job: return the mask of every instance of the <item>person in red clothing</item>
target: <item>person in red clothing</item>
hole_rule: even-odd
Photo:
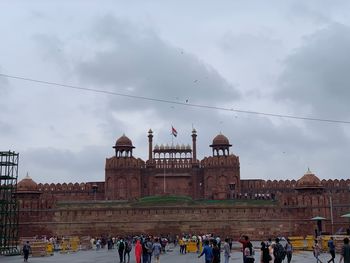
[[[248,245],[250,242],[249,237],[245,235],[242,235],[238,241],[239,242],[242,244],[243,261],[243,263],[246,263],[246,258],[244,253],[245,249]]]
[[[135,253],[136,263],[141,263],[141,261],[142,247],[140,241],[141,240],[137,240],[135,247]]]

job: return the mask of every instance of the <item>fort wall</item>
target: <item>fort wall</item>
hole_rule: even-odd
[[[44,235],[57,235],[61,236],[78,235],[116,235],[145,233],[154,234],[209,233],[214,233],[224,236],[232,236],[237,237],[242,233],[246,233],[254,239],[265,239],[270,236],[287,236],[312,234],[316,226],[315,222],[310,220],[314,216],[314,212],[330,210],[328,206],[317,206],[312,209],[307,206],[281,207],[277,204],[264,206],[244,206],[236,207],[232,206],[160,207],[131,207],[120,203],[116,205],[111,202],[83,203],[72,202],[59,204],[55,209],[43,210],[32,209],[26,212],[37,216],[28,217],[30,221],[20,221],[21,236]],[[338,217],[333,226],[334,230],[347,223]],[[331,232],[331,222],[327,219],[324,223],[324,231]],[[334,215],[341,215],[342,206],[334,208]]]
[[[198,161],[196,155],[196,130],[192,131],[193,146],[153,146],[153,132],[149,130],[149,159],[146,161],[133,157],[132,153],[134,148],[130,139],[124,135],[117,140],[115,146],[115,156],[106,159],[104,182],[37,184],[28,176],[17,184],[20,216],[20,236],[41,235],[108,235],[151,233],[155,234],[166,233],[179,234],[184,233],[203,233],[212,232],[223,235],[237,236],[241,233],[245,233],[256,239],[277,235],[305,235],[314,233],[315,222],[310,219],[317,216],[325,217],[323,231],[334,232],[341,228],[347,229],[349,222],[340,216],[350,212],[350,180],[319,180],[310,170],[298,180],[269,180],[257,179],[241,180],[240,175],[240,166],[239,157],[231,153],[229,140],[222,134],[216,135],[211,146],[214,155]],[[137,199],[152,195],[168,195],[168,194],[189,196],[196,200],[232,200],[236,200],[240,205],[222,203],[215,207],[210,202],[194,205],[180,204],[183,206],[155,207],[138,206]],[[260,203],[259,207],[253,203]]]

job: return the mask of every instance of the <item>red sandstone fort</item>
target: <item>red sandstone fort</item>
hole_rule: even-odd
[[[150,129],[148,133],[149,152],[147,161],[132,156],[134,147],[131,140],[124,135],[117,140],[114,147],[115,155],[105,160],[105,182],[38,184],[27,176],[17,184],[17,195],[20,205],[19,236],[48,235],[112,235],[142,233],[166,234],[193,233],[205,233],[212,232],[224,235],[238,236],[241,232],[256,238],[263,238],[274,235],[299,235],[314,234],[315,222],[310,219],[316,216],[324,216],[323,231],[334,233],[348,227],[348,222],[340,216],[350,211],[350,180],[320,180],[309,170],[298,180],[273,181],[257,179],[251,180],[240,179],[240,158],[230,151],[231,144],[226,136],[218,134],[211,143],[212,155],[201,160],[197,159],[196,143],[197,135],[196,129],[192,131],[192,145],[153,145],[153,133]],[[214,202],[193,202],[168,205],[160,204],[141,204],[137,201],[144,197],[157,195],[188,196],[195,200],[210,200]]]

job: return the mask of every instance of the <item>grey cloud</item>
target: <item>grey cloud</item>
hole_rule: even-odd
[[[233,152],[241,157],[242,178],[283,179],[287,174],[295,179],[299,178],[309,165],[322,178],[346,177],[341,172],[347,160],[343,152],[347,152],[349,146],[342,130],[328,126],[303,123],[299,126],[284,120],[278,125],[265,118],[240,114],[228,114],[216,111],[131,99],[115,96],[97,95],[93,102],[78,109],[87,112],[93,111],[98,117],[90,121],[98,123],[98,132],[104,133],[103,145],[86,147],[77,152],[53,148],[40,148],[24,150],[21,154],[21,172],[23,176],[27,169],[33,178],[41,178],[39,182],[59,182],[102,181],[104,177],[104,159],[113,155],[112,146],[117,138],[124,132],[132,139],[135,146],[135,156],[145,159],[147,154],[147,129],[153,128],[156,144],[171,142],[170,129],[171,123],[178,129],[179,135],[173,143],[191,143],[191,123],[198,130],[198,150],[200,158],[211,155],[210,145],[214,136],[221,132],[227,136],[233,145]],[[35,35],[34,38],[41,50],[42,58],[62,68],[64,74],[76,75],[81,82],[81,86],[110,90],[117,92],[173,100],[181,102],[200,103],[220,106],[233,104],[242,99],[241,94],[212,67],[189,53],[184,49],[173,46],[160,37],[154,30],[106,15],[80,40],[73,31],[75,45],[87,41],[79,56],[74,51],[75,46],[55,36]],[[305,40],[305,45],[297,50],[286,60],[285,69],[279,83],[281,88],[275,95],[278,100],[291,101],[296,113],[301,105],[309,105],[315,113],[322,113],[318,110],[339,110],[349,94],[344,88],[349,83],[345,73],[348,66],[348,29],[344,26],[334,25],[329,28],[318,32]],[[242,61],[248,53],[252,57],[259,56],[255,72],[241,69],[253,78],[271,66],[270,56],[278,57],[277,53],[284,49],[280,40],[264,35],[246,34],[241,35],[228,34],[221,40],[220,44],[227,60],[233,59],[238,55]],[[326,80],[337,81],[342,75],[341,88],[336,92],[327,88]],[[142,125],[135,120],[128,121],[114,117],[122,114],[131,120],[134,113],[143,115]],[[60,131],[56,125],[48,129],[54,134]],[[67,118],[75,118],[71,110],[66,114]],[[336,70],[329,64],[323,66],[322,60],[335,65]],[[84,99],[78,92],[75,98],[80,101]],[[132,130],[145,130],[142,135],[139,131],[132,134]],[[58,52],[58,48],[63,48],[63,52]],[[256,63],[252,59],[251,66]]]
[[[0,76],[0,93],[2,98],[4,98],[4,96],[8,94],[9,89],[8,88],[9,83],[6,77],[2,76]],[[1,69],[1,65],[0,68],[0,73],[3,73]],[[0,100],[0,103],[5,101],[2,100],[4,99]]]
[[[10,92],[9,85],[8,81],[6,77],[0,76],[0,134],[5,137],[6,133],[4,132],[8,132],[12,131],[12,126],[6,121],[4,120],[7,120],[8,106],[7,107],[9,92]],[[1,68],[0,66],[0,73],[2,73]]]
[[[237,139],[242,148],[255,153],[259,152],[264,154],[269,152],[272,153],[286,152],[305,155],[311,148],[314,153],[325,151],[331,147],[346,147],[346,143],[344,146],[344,141],[346,141],[346,135],[343,130],[336,126],[320,123],[308,123],[301,126],[291,123],[287,120],[281,120],[282,124],[275,124],[267,118],[261,117],[259,118],[247,118],[239,123],[235,131]],[[329,138],[329,134],[333,134],[334,138]]]
[[[65,46],[63,41],[58,37],[53,35],[43,34],[36,34],[32,36],[32,38],[37,45],[38,49],[38,53],[40,54],[42,59],[46,62],[54,62],[50,64],[57,66],[58,68],[66,70],[68,63],[65,52]]]
[[[75,66],[75,71],[82,83],[102,89],[106,89],[121,93],[169,100],[181,103],[197,103],[220,106],[239,100],[240,95],[236,88],[226,81],[215,69],[201,61],[196,57],[179,48],[174,47],[163,40],[153,31],[107,15],[97,23],[92,33],[87,34],[87,40],[93,38],[96,43],[97,48],[93,55],[86,61],[79,61]],[[156,119],[168,126],[158,129],[159,143],[167,143],[169,139],[169,132],[171,124],[175,125],[180,131],[189,130],[189,137],[192,123],[195,127],[204,126],[203,130],[210,131],[212,135],[218,133],[218,127],[208,127],[210,123],[218,124],[218,113],[214,111],[152,101],[133,99],[115,96],[108,96],[107,103],[98,107],[105,113],[101,121],[101,127],[109,134],[117,137],[122,134],[114,134],[122,130],[126,131],[132,128],[115,119],[115,115],[120,115],[125,112],[134,113],[153,112],[154,116],[144,116],[144,123],[148,123],[148,127],[143,127],[146,133],[149,128],[157,128],[153,126]],[[144,144],[144,137],[133,139],[134,143]]]
[[[228,73],[235,77],[235,83],[239,83],[239,87],[244,93],[244,99],[258,97],[256,98],[261,98],[269,91],[271,84],[274,80],[280,69],[279,61],[285,56],[285,50],[286,48],[282,40],[275,35],[269,35],[269,30],[264,30],[262,29],[260,33],[249,32],[237,33],[230,31],[226,32],[221,38],[218,44],[221,50],[223,59],[227,69],[229,69]]]
[[[10,137],[10,135],[17,134],[14,126],[7,121],[0,120],[0,134],[2,139],[5,139],[6,137]],[[2,143],[5,143],[3,142],[1,142],[0,146],[2,146]],[[0,108],[1,110],[1,106],[0,104]],[[5,145],[2,147],[6,147]],[[4,119],[4,117],[1,118]],[[0,115],[1,117],[1,113]]]
[[[31,19],[36,19],[40,20],[48,17],[42,12],[37,10],[32,10],[31,12],[30,10],[29,17]]]
[[[220,44],[221,48],[226,51],[233,52],[237,56],[244,56],[248,54],[254,55],[265,56],[270,56],[271,54],[275,55],[276,52],[282,48],[283,44],[281,40],[267,36],[262,34],[260,35],[256,35],[248,33],[235,34],[231,32],[227,32],[221,39]]]
[[[109,146],[87,146],[77,152],[53,148],[30,148],[20,153],[20,171],[23,178],[26,172],[28,172],[34,180],[38,177],[37,182],[74,182],[99,181],[104,181],[104,165],[105,159],[108,155]],[[47,174],[42,174],[44,170]]]
[[[329,4],[326,4],[326,8],[321,2],[317,1],[315,5],[310,2],[302,1],[300,2],[292,2],[288,13],[288,17],[293,20],[297,18],[299,19],[303,19],[306,21],[310,21],[317,24],[325,24],[330,22],[331,20],[330,15],[332,4],[328,5]]]
[[[233,145],[233,152],[240,156],[241,164],[241,178],[259,178],[266,179],[270,178],[289,179],[299,179],[307,169],[308,166],[317,173],[322,178],[346,178],[346,175],[341,173],[344,162],[348,157],[339,153],[346,152],[350,145],[343,130],[336,126],[322,123],[308,123],[302,126],[291,123],[287,120],[281,120],[282,124],[275,124],[267,118],[259,117],[261,118],[240,117],[234,121],[236,124],[231,136],[230,141]]]
[[[78,65],[76,71],[82,81],[98,85],[104,85],[118,92],[149,97],[153,97],[172,100],[199,102],[210,102],[215,105],[224,101],[236,100],[240,97],[238,91],[223,78],[217,71],[194,56],[172,46],[161,39],[151,30],[138,28],[133,25],[109,16],[101,20],[95,28],[96,37],[101,43],[108,42],[107,48],[95,52],[93,58]],[[127,107],[131,103],[124,103],[120,99],[116,105],[114,97],[111,106],[122,106]],[[142,102],[136,101],[132,106],[145,107]]]
[[[276,91],[275,98],[289,101],[299,106],[295,108],[296,112],[299,107],[311,107],[314,117],[339,119],[340,118],[348,118],[349,114],[349,108],[348,103],[350,96],[350,77],[348,70],[350,67],[350,28],[346,26],[338,24],[334,24],[324,29],[319,31],[305,39],[305,44],[288,57],[285,62],[285,69],[279,80],[279,90]]]

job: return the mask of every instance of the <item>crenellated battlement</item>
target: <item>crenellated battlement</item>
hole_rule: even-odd
[[[225,156],[206,157],[200,162],[200,164],[202,168],[214,167],[223,166],[221,167],[228,166],[234,166],[238,165],[239,167],[239,157],[232,154],[231,155]]]
[[[293,189],[294,190],[297,185],[298,180],[272,180],[252,179],[248,179],[246,180],[241,180],[241,183],[242,189],[258,190],[259,189],[269,189],[282,190],[280,191]],[[343,189],[344,190],[350,190],[350,179],[345,180],[343,179],[340,180],[336,179],[333,180],[331,179],[325,180],[324,178],[321,182],[322,186],[327,190],[333,190],[331,191]]]
[[[114,169],[119,168],[117,169],[126,168],[140,168],[140,169],[145,167],[145,163],[142,159],[138,158],[137,159],[133,157],[112,157],[106,159],[105,169]]]
[[[101,189],[99,190],[104,189],[104,182],[95,182],[79,183],[75,182],[77,183],[61,183],[56,183],[58,184],[50,183],[52,184],[44,183],[46,184],[39,183],[38,186],[38,191],[45,193],[70,193],[68,192],[77,193],[82,193],[91,192],[95,189],[93,188],[96,187],[96,190]]]

